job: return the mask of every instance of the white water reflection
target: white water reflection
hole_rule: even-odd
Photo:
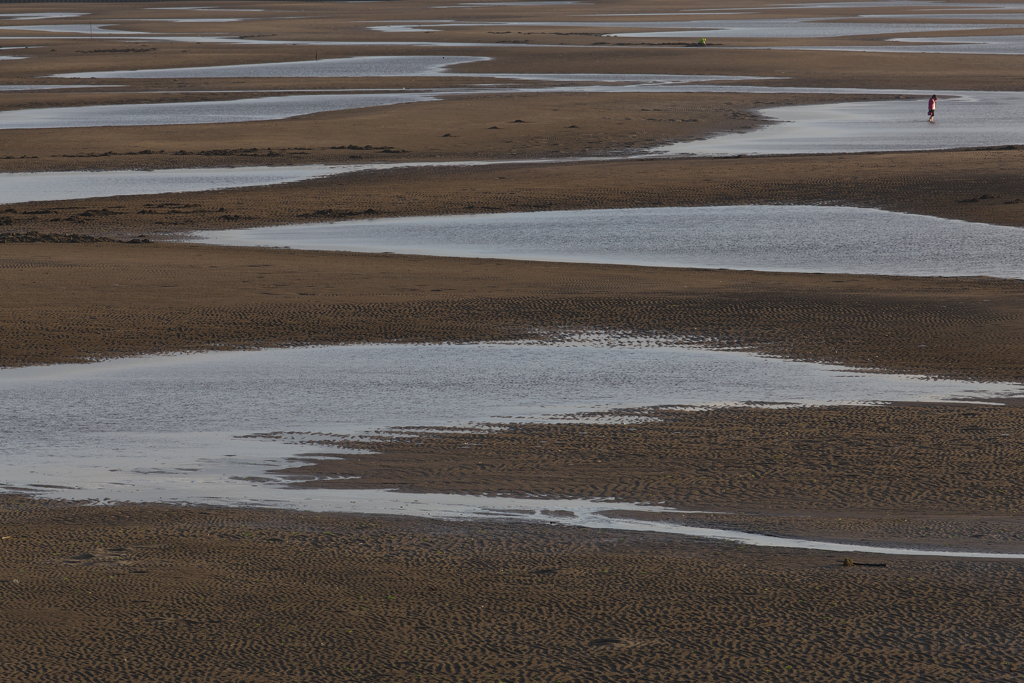
[[[108,86],[86,85],[37,85],[32,84],[28,85],[0,85],[0,92],[13,91],[51,90],[60,89],[60,90],[105,87],[111,87],[116,88],[122,86]],[[0,57],[1,60],[5,57]]]
[[[389,25],[387,26],[373,26],[367,27],[368,29],[385,33],[423,33],[436,32],[438,29],[406,25]]]
[[[182,7],[176,6],[174,7],[154,7],[145,9],[153,11],[211,11],[228,13],[231,12],[262,12],[266,10],[262,9],[251,9],[228,7]]]
[[[1020,35],[1010,36],[972,36],[968,37],[958,36],[954,37],[904,38],[893,38],[886,42],[916,44],[919,49],[923,49],[925,44],[940,43],[954,44],[945,46],[929,45],[928,51],[932,51],[931,48],[953,49],[960,46],[956,44],[974,44],[992,46],[999,46],[1006,49],[1008,53],[1018,54],[1024,46],[1024,36]]]
[[[165,169],[150,171],[88,171],[0,174],[0,203],[5,204],[32,201],[54,201],[85,198],[204,191],[244,187],[261,186],[300,181],[329,175],[339,172],[338,168],[324,165],[309,165],[297,167],[250,167],[201,169]]]
[[[873,22],[858,23],[817,18],[793,18],[789,19],[747,19],[677,22],[664,26],[673,30],[638,32],[622,32],[606,33],[610,37],[641,39],[698,39],[703,37],[713,41],[735,38],[772,39],[821,39],[858,36],[871,36],[891,34],[932,32],[954,29],[958,31],[1020,28],[1017,24],[993,23],[960,24],[954,17],[949,23]],[[1024,13],[1019,18],[1024,21]]]
[[[689,83],[743,81],[778,80],[778,77],[764,77],[706,74],[594,73],[546,73],[450,72],[450,68],[463,64],[490,61],[489,57],[451,56],[375,56],[284,62],[272,62],[219,66],[65,73],[53,74],[53,78],[139,79],[148,78],[257,78],[276,77],[299,78],[430,77],[440,76],[473,79],[501,79],[573,82],[645,83],[661,86]]]
[[[930,124],[926,112],[926,99],[829,104],[770,108],[759,112],[775,120],[766,127],[743,133],[728,134],[708,139],[674,144],[656,149],[655,153],[711,156],[797,154],[822,154],[925,150],[1024,144],[1024,94],[1015,92],[968,93],[964,92],[939,93],[936,121]]]
[[[22,25],[0,26],[0,30],[12,30],[57,33],[70,33],[94,35],[108,37],[150,36],[143,32],[128,31],[105,28],[105,25],[81,24],[48,24],[46,25]]]
[[[144,19],[140,21],[160,21],[172,23],[226,23],[243,21],[242,18],[173,18],[169,19]]]
[[[851,207],[744,205],[542,212],[363,220],[196,233],[193,238],[210,244],[514,259],[695,268],[929,276],[986,276],[1024,279],[1024,229]]]
[[[235,100],[168,103],[83,106],[20,110],[0,112],[0,129],[22,129],[84,127],[168,125],[208,124],[282,119],[330,111],[391,105],[403,103],[431,101],[437,98],[427,94],[383,93],[379,94],[301,95],[253,98]]]
[[[27,13],[5,14],[0,14],[0,20],[48,20],[70,18],[78,17],[87,15],[87,13],[71,13],[49,12],[41,12],[37,13]]]
[[[53,201],[97,197],[174,193],[272,185],[352,173],[406,168],[465,167],[516,164],[530,164],[551,163],[552,159],[514,161],[418,162],[379,163],[335,165],[265,166],[222,168],[98,171],[43,172],[33,173],[0,173],[0,204],[34,201]]]
[[[734,19],[727,20],[713,19],[681,21],[510,21],[478,22],[428,21],[401,24],[402,28],[515,27],[536,27],[569,28],[598,32],[604,29],[626,28],[659,30],[640,32],[604,32],[605,37],[636,38],[679,38],[698,39],[704,37],[713,40],[729,38],[796,39],[821,39],[856,36],[930,32],[954,29],[958,31],[1020,28],[1019,24],[1007,24],[1004,19],[997,16],[989,23],[965,24],[956,16],[951,16],[948,22],[921,23],[903,22],[854,22],[836,18]],[[1024,21],[1024,13],[1009,15],[1010,20]],[[974,19],[983,19],[992,15],[977,15]]]
[[[0,459],[3,463],[2,488],[50,497],[83,500],[208,503],[470,519],[533,519],[600,528],[633,529],[737,540],[744,543],[850,551],[925,554],[918,551],[825,544],[606,516],[610,512],[660,511],[664,508],[611,501],[549,500],[286,487],[296,477],[275,471],[325,457],[342,457],[351,452],[303,444],[304,434],[367,434],[379,429],[412,425],[470,427],[473,422],[573,421],[571,413],[634,405],[704,405],[731,402],[789,401],[818,404],[907,400],[988,399],[1024,395],[1024,385],[943,381],[866,373],[729,352],[673,346],[669,339],[583,336],[576,341],[544,344],[418,345],[371,345],[197,354],[116,360],[81,366],[55,366],[0,370]]]
[[[361,435],[384,429],[415,426],[466,427],[479,423],[575,421],[573,415],[647,406],[705,406],[740,403],[837,405],[889,401],[993,400],[1024,394],[1024,386],[1004,383],[982,383],[894,376],[679,345],[671,340],[597,336],[555,343],[436,345],[363,345],[229,352],[122,359],[84,365],[0,369],[0,456],[4,464],[1,481],[8,487],[96,487],[112,492],[137,489],[183,500],[231,499],[220,487],[225,476],[254,476],[253,468],[272,469],[298,453],[311,454],[315,449],[294,445],[295,436],[285,440],[241,438],[254,433]],[[277,493],[249,491],[247,495],[278,497]]]
[[[751,49],[818,51],[871,52],[920,54],[924,53],[943,54],[993,54],[1016,55],[1024,54],[1024,36],[1006,36],[937,37],[919,38],[890,38],[883,44],[874,43],[854,46],[799,46],[744,48]]]
[[[54,78],[95,78],[114,79],[157,78],[314,78],[343,77],[347,78],[428,77],[446,75],[447,68],[456,65],[490,60],[486,57],[448,56],[373,56],[299,61],[199,67],[87,72],[53,74]]]

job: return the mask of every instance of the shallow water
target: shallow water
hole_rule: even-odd
[[[116,469],[123,486],[153,484],[152,468],[200,467],[199,458],[293,456],[296,446],[285,443],[275,452],[271,441],[238,438],[255,433],[319,433],[356,435],[413,425],[463,428],[476,423],[572,421],[575,414],[660,405],[699,406],[745,403],[838,405],[882,401],[977,400],[1024,394],[1021,385],[944,381],[856,372],[847,369],[675,345],[674,341],[623,337],[581,338],[575,342],[444,345],[363,345],[181,355],[115,360],[100,363],[0,370],[0,446],[7,485],[48,484],[66,486],[111,481],[110,470]],[[196,495],[217,495],[190,473]],[[131,472],[140,467],[148,472],[136,482]]]
[[[448,77],[583,82],[646,82],[662,85],[677,83],[696,83],[712,81],[744,81],[775,80],[771,77],[701,74],[517,73],[482,72],[476,73],[451,72],[449,68],[469,63],[491,61],[486,57],[454,56],[378,56],[329,59],[314,61],[271,62],[223,66],[158,69],[61,73],[50,76],[56,78],[92,78],[115,79],[160,78],[253,78],[276,77],[301,78],[374,77]]]
[[[854,52],[881,52],[919,54],[923,53],[940,54],[994,54],[1017,55],[1024,54],[1024,36],[980,36],[962,37],[951,37],[909,38],[890,38],[884,43],[859,46],[799,46],[772,48],[748,48],[750,49],[843,51]]]
[[[0,20],[46,20],[70,18],[88,15],[85,13],[77,13],[42,12],[38,13],[27,13],[5,14],[0,14]]]
[[[57,78],[102,78],[106,79],[151,78],[262,78],[266,77],[289,78],[351,77],[355,78],[424,77],[446,75],[446,69],[451,66],[482,61],[490,61],[488,57],[444,56],[374,56],[302,61],[182,68],[62,73],[51,76]]]
[[[213,11],[226,13],[235,12],[262,12],[266,10],[262,9],[251,9],[228,7],[154,7],[145,9],[156,11],[181,11],[185,10],[192,11]]]
[[[0,203],[7,204],[30,201],[54,201],[83,198],[202,191],[242,187],[260,186],[292,182],[330,175],[338,171],[320,164],[295,167],[250,167],[203,169],[169,169],[149,171],[89,171],[0,174]]]
[[[954,18],[948,23],[874,22],[852,23],[809,18],[791,19],[743,19],[679,22],[669,30],[642,32],[622,32],[606,33],[610,37],[645,39],[697,39],[705,36],[711,42],[733,38],[775,39],[822,39],[842,37],[931,32],[946,30],[966,31],[971,30],[988,30],[1000,28],[1021,28],[1017,25],[1001,23],[997,19],[990,23],[963,24]],[[1019,18],[1024,21],[1024,13]]]
[[[703,140],[675,144],[656,149],[655,153],[678,154],[695,154],[704,156],[851,153],[879,151],[906,151],[1024,144],[1024,93],[1009,92],[971,93],[958,92],[950,93],[938,92],[939,99],[935,124],[927,122],[927,95],[923,99],[783,107],[761,110],[761,114],[773,118],[771,125],[744,133],[728,134]]]
[[[928,0],[900,0],[895,5],[902,10],[907,10],[917,8],[925,9],[940,8],[944,10],[955,8],[961,8],[977,11],[984,9],[1015,11],[1024,11],[1024,3],[989,3],[981,4],[975,3],[939,2]],[[780,8],[805,9],[861,8],[874,7],[893,7],[894,3],[890,0],[865,0],[863,1],[814,3],[788,3],[776,5]]]
[[[390,105],[404,103],[429,101],[436,99],[429,94],[381,93],[377,94],[334,95],[330,94],[251,98],[224,101],[61,107],[0,112],[0,129],[18,129],[201,124],[282,119],[322,112]]]
[[[428,28],[419,26],[401,25],[388,25],[386,26],[372,26],[366,27],[370,30],[386,33],[424,33],[435,32],[441,29]]]
[[[43,32],[50,33],[67,33],[86,34],[107,37],[150,36],[146,33],[105,28],[105,25],[80,24],[47,24],[45,25],[20,25],[0,26],[0,30],[9,30]]]
[[[573,421],[575,413],[643,405],[702,405],[754,401],[836,404],[890,400],[994,399],[1024,393],[1022,385],[939,381],[866,373],[731,352],[673,346],[671,340],[591,335],[555,344],[370,345],[214,353],[115,360],[83,366],[55,366],[0,370],[0,453],[3,488],[58,498],[266,505],[275,507],[462,518],[528,518],[594,527],[653,530],[779,544],[790,541],[603,516],[607,511],[651,511],[659,508],[608,501],[567,501],[412,494],[372,491],[283,488],[289,480],[273,470],[324,457],[343,457],[350,452],[303,444],[308,434],[371,435],[377,430],[411,425],[468,428],[475,422]],[[574,516],[544,517],[544,509],[569,510]]]
[[[168,19],[146,19],[141,21],[161,21],[173,23],[226,23],[243,21],[243,18],[174,18]]]
[[[74,89],[105,87],[121,87],[119,86],[106,86],[84,85],[0,85],[0,92],[7,91],[29,91],[33,90]],[[6,57],[0,57],[0,59],[6,59]]]
[[[750,205],[746,206],[691,207],[542,212],[363,220],[196,233],[193,239],[211,244],[433,255],[696,268],[928,276],[984,276],[1024,279],[1024,230],[917,215],[851,207]]]
[[[852,22],[821,17],[773,19],[711,19],[676,21],[654,20],[626,21],[592,21],[582,19],[578,21],[512,21],[476,22],[440,21],[406,22],[394,25],[405,29],[463,27],[537,27],[572,28],[597,32],[603,29],[659,29],[654,31],[604,33],[608,37],[649,38],[698,38],[706,36],[709,40],[731,38],[765,38],[814,39],[908,33],[933,32],[945,30],[984,30],[1022,27],[1005,21],[1024,21],[1024,12],[1019,14],[999,15],[978,14],[971,17],[977,20],[988,21],[971,24],[962,23],[962,15],[938,15],[948,17],[948,22],[917,23],[900,21]],[[913,18],[913,15],[884,15],[894,19]],[[375,31],[387,27],[375,26]]]
[[[0,203],[6,204],[33,201],[52,201],[81,198],[206,191],[239,187],[266,186],[358,172],[407,168],[486,166],[492,165],[549,163],[553,160],[534,160],[482,162],[424,162],[349,164],[335,166],[318,164],[310,165],[219,168],[106,171],[87,171],[20,173],[0,173]]]

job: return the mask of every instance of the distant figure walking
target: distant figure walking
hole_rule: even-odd
[[[928,110],[929,122],[934,122],[934,119],[937,101],[937,96],[933,94],[928,103]]]

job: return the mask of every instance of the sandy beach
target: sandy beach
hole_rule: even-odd
[[[11,4],[6,13],[86,13],[81,16],[0,17],[0,48],[0,84],[30,89],[0,91],[0,174],[72,172],[374,164],[484,162],[489,165],[382,168],[264,187],[10,202],[0,210],[0,398],[8,370],[159,354],[364,343],[423,344],[536,341],[573,333],[700,339],[703,345],[866,371],[1024,384],[1024,284],[1021,279],[762,272],[217,246],[186,242],[204,231],[355,219],[623,208],[782,204],[862,207],[1023,228],[1022,144],[843,154],[652,156],[663,145],[765,129],[770,108],[845,103],[918,104],[925,127],[923,91],[1019,92],[1024,54],[895,52],[890,38],[1020,36],[1024,14],[985,6],[870,7],[649,2],[483,4],[248,2],[203,4],[211,10],[141,3]],[[295,436],[333,455],[276,471],[313,496],[377,490],[544,500],[546,516],[449,519],[256,507],[75,499],[73,492],[5,481],[0,501],[0,584],[6,595],[0,678],[23,681],[900,681],[1000,681],[1020,678],[1021,560],[762,547],[668,533],[589,528],[574,523],[565,501],[584,499],[656,505],[658,510],[608,513],[619,518],[890,549],[1015,554],[1024,553],[1021,398],[998,401],[807,406],[739,405],[702,410],[646,405],[583,423],[508,422],[468,432],[437,424],[365,437],[313,433]],[[263,97],[359,95],[422,95],[420,100],[265,120],[21,129],[2,117],[54,108],[203,104]],[[422,73],[308,77],[195,75],[63,78],[56,74],[383,57],[487,57]],[[683,90],[684,76],[716,77],[704,92]],[[939,126],[952,119],[956,101],[940,99]],[[711,46],[695,47],[699,27]]]

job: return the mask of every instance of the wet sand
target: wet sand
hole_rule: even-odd
[[[1023,281],[986,278],[927,278],[682,269],[222,247],[185,244],[18,244],[4,245],[0,278],[9,296],[0,306],[0,350],[6,366],[66,362],[148,353],[333,343],[478,341],[530,338],[543,331],[620,330],[643,334],[666,333],[704,337],[721,346],[742,346],[785,357],[919,374],[991,380],[1024,381],[1024,356],[1021,352]]]
[[[884,566],[843,566],[844,559],[875,565],[877,558],[788,550],[755,549],[652,535],[570,531],[556,525],[460,524],[383,518],[136,506],[73,508],[7,497],[0,512],[5,528],[16,524],[16,531],[0,543],[8,615],[0,632],[7,655],[0,670],[18,680],[305,680],[478,681],[482,680],[615,681],[868,679],[999,680],[1015,675],[1021,664],[1015,640],[1022,576],[1018,563],[883,558]]]
[[[1,676],[24,681],[75,680],[361,681],[1006,680],[1019,675],[1020,562],[902,558],[771,549],[640,533],[587,531],[549,524],[448,523],[400,518],[150,505],[80,506],[4,495],[0,500],[0,581],[8,599]],[[984,278],[901,278],[710,271],[104,242],[0,244],[0,366],[18,366],[175,351],[371,341],[461,341],[527,338],[540,332],[591,329],[696,334],[786,357],[951,377],[1022,381],[1022,282]],[[317,474],[359,474],[358,486],[461,492],[614,497],[738,515],[686,516],[685,522],[797,537],[935,548],[1020,552],[1020,405],[913,405],[647,413],[648,422],[612,425],[521,425],[473,435],[473,449],[457,434],[382,439],[371,455],[319,463]],[[0,232],[172,239],[186,231],[375,215],[397,216],[579,208],[821,202],[876,207],[1024,227],[1019,148],[808,157],[656,160],[378,172],[267,189],[18,204],[0,213]],[[255,124],[5,132],[0,171],[147,168],[622,155],[662,143],[760,125],[754,108],[837,100],[819,95],[538,93],[477,96]],[[367,54],[469,54],[496,57],[461,71],[668,73],[785,76],[793,86],[1019,90],[1020,57],[693,49],[595,35],[593,28],[475,26],[407,36],[476,43],[476,47],[225,45],[52,38],[54,34],[8,32],[32,59],[0,62],[4,83],[83,84],[46,77],[71,71],[226,64]],[[239,24],[123,23],[111,28],[256,35],[285,40],[396,40],[404,34],[372,32],[340,20],[398,24],[448,16],[431,5],[286,3]],[[4,109],[244,96],[190,91],[270,88],[467,87],[467,78],[407,79],[96,82],[99,92],[4,93]],[[549,18],[624,11],[615,4],[460,8],[458,19]],[[98,22],[141,13],[135,5],[75,4]],[[859,9],[782,9],[764,15],[855,16]],[[735,47],[815,44],[794,39],[736,39]],[[676,12],[680,7],[646,3],[629,12]],[[830,44],[867,44],[872,38],[838,38]],[[18,5],[13,11],[53,11],[53,6]],[[195,17],[184,9],[159,16]]]

